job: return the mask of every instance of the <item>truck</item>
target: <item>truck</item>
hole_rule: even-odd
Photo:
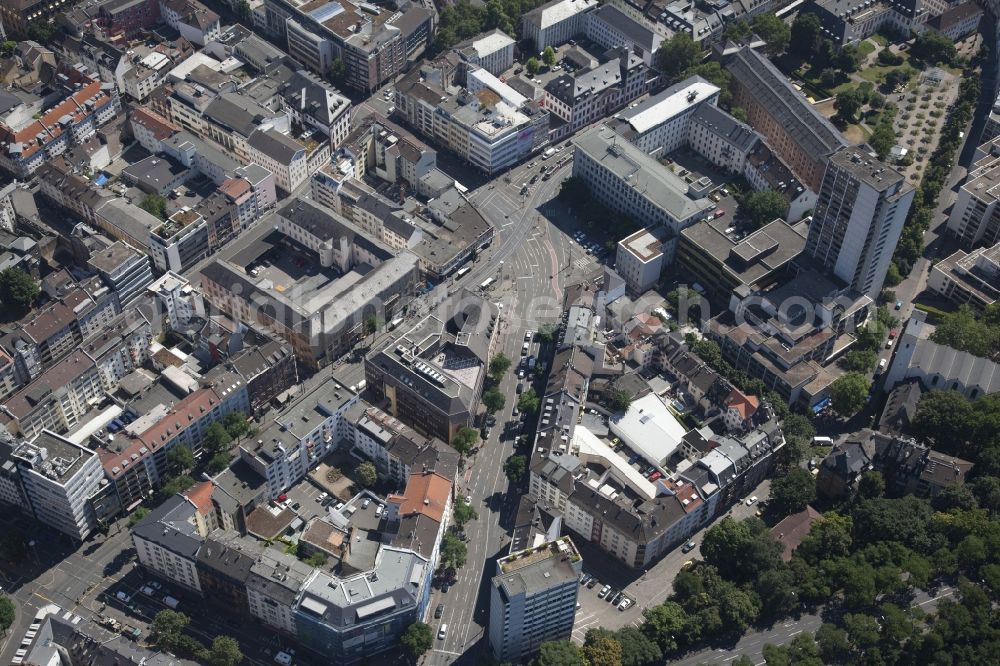
[[[556,154],[556,150],[553,146],[544,151],[541,159],[546,160]]]
[[[168,595],[163,598],[163,603],[167,606],[172,609],[176,609],[179,605],[179,601],[175,598]]]
[[[142,631],[138,628],[127,624],[122,626],[121,631],[123,636],[134,641],[138,641],[142,635]]]

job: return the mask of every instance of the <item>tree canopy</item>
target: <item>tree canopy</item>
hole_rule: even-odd
[[[771,498],[776,509],[780,514],[787,515],[801,511],[809,504],[816,499],[816,489],[815,478],[809,471],[797,466],[790,469],[786,475],[773,481],[771,487]]]
[[[451,437],[451,446],[457,450],[461,455],[466,456],[480,439],[479,433],[475,430],[467,426],[463,426]]]
[[[747,214],[753,227],[758,229],[777,218],[784,218],[788,211],[788,203],[782,195],[773,190],[763,190],[750,193],[744,198],[741,210]]]
[[[357,465],[354,471],[354,476],[357,483],[363,487],[368,488],[374,486],[377,481],[378,475],[375,465],[369,461],[364,461]]]
[[[679,31],[672,37],[662,41],[656,55],[656,60],[659,68],[670,81],[679,80],[686,71],[700,60],[702,56],[701,48],[696,44],[688,33]]]
[[[849,372],[835,380],[830,386],[831,405],[834,411],[845,417],[851,416],[859,411],[865,405],[870,387],[870,381],[866,376],[856,372]]]
[[[528,461],[525,455],[516,454],[508,458],[504,463],[504,471],[511,483],[518,483],[524,476],[527,470],[527,465]]]
[[[464,497],[460,496],[455,499],[453,514],[455,522],[460,528],[470,521],[478,518],[478,515],[474,508],[468,503]]]
[[[39,284],[27,273],[16,266],[0,271],[0,305],[18,311],[27,310],[39,295],[40,291]]]
[[[493,414],[503,409],[505,402],[505,397],[497,386],[491,386],[482,392],[482,402],[488,413]]]
[[[537,656],[534,662],[534,666],[589,666],[580,648],[569,640],[551,641],[542,643]]]
[[[503,377],[511,366],[512,362],[509,358],[502,353],[499,353],[491,359],[489,366],[489,376],[495,381],[499,382]]]
[[[206,429],[202,444],[205,450],[213,454],[226,450],[233,439],[221,422],[214,422]]]
[[[15,606],[9,597],[4,595],[0,597],[0,633],[5,633],[14,622],[16,615]]]
[[[440,551],[440,557],[442,564],[457,569],[465,565],[467,554],[467,547],[458,537],[448,532],[443,539]]]
[[[162,220],[167,220],[167,203],[165,198],[155,193],[151,193],[146,195],[144,199],[139,203],[139,207],[154,216]]]
[[[433,633],[431,627],[424,623],[417,621],[408,626],[406,630],[400,638],[400,643],[408,656],[413,660],[417,659],[429,650],[430,650],[433,644]]]

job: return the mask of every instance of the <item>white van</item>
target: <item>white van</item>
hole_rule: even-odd
[[[448,626],[446,623],[441,625],[438,634],[438,638],[439,640],[443,640],[445,638]]]
[[[821,436],[817,436],[813,438],[813,444],[816,445],[833,446],[833,440],[829,437]]]

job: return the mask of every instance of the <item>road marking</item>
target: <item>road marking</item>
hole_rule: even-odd
[[[788,635],[791,637],[803,632],[802,628],[801,630],[800,628],[799,630],[792,632]]]

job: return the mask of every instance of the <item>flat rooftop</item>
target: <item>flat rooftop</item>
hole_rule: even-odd
[[[649,98],[635,107],[621,112],[620,117],[627,122],[637,134],[642,134],[665,123],[690,108],[719,93],[721,89],[699,76],[694,76],[670,87],[658,94]]]
[[[665,227],[657,226],[641,229],[618,243],[624,250],[644,263],[648,262],[662,255],[662,246],[672,235]]]

